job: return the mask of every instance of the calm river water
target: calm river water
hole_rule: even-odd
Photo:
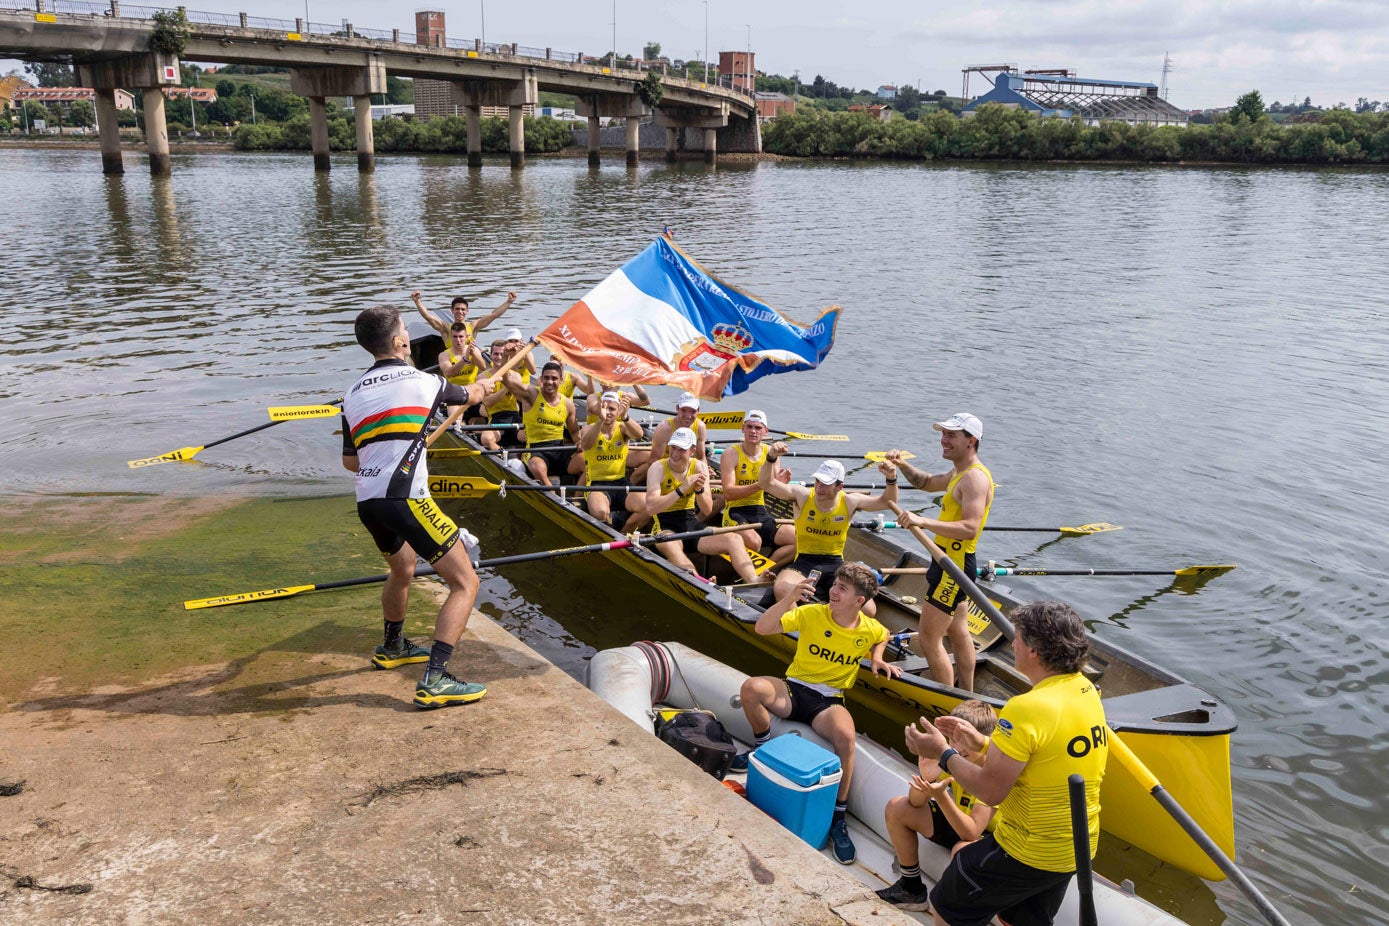
[[[717,272],[801,319],[834,302],[846,307],[835,348],[819,372],[763,379],[736,407],[765,407],[776,427],[850,433],[857,451],[901,446],[935,460],[930,420],[964,409],[986,421],[983,455],[1001,484],[993,523],[1046,526],[1110,520],[1124,531],[1045,544],[1034,535],[991,534],[987,557],[1042,567],[1159,568],[1238,562],[1239,569],[1185,595],[1152,578],[1035,578],[1037,592],[1074,601],[1102,636],[1185,675],[1232,704],[1241,722],[1233,743],[1239,860],[1296,923],[1388,923],[1389,809],[1384,786],[1388,678],[1384,466],[1389,457],[1389,303],[1384,280],[1389,172],[984,165],[731,164],[588,168],[581,160],[534,160],[519,174],[494,161],[478,172],[455,158],[380,158],[375,176],[360,177],[344,157],[330,176],[314,175],[307,155],[176,154],[172,181],[152,181],[133,154],[125,178],[103,179],[96,151],[0,150],[6,337],[1,348],[0,493],[307,493],[351,495],[327,422],[292,424],[202,453],[200,465],[127,469],[124,461],[227,435],[263,421],[265,405],[315,402],[338,394],[365,363],[349,325],[358,308],[422,290],[433,305],[464,292],[488,308],[513,287],[522,297],[507,321],[533,333],[670,224],[684,246]],[[573,560],[487,582],[487,608],[573,673],[595,647],[666,634],[634,619],[630,587],[586,580],[588,566]],[[1147,892],[1194,923],[1259,921],[1228,884],[1210,890],[1179,880]],[[478,517],[490,550],[560,539],[487,508]]]

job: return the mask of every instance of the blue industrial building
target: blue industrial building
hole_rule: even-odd
[[[1023,73],[1010,70],[999,73],[993,80],[993,89],[972,101],[962,111],[968,115],[982,105],[991,103],[1034,112],[1043,117],[1079,118],[1089,125],[1096,125],[1102,121],[1120,121],[1136,124],[1187,126],[1188,115],[1159,96],[1158,87],[1153,84],[1061,76],[1055,72]]]

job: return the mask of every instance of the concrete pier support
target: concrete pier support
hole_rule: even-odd
[[[703,160],[707,163],[712,164],[716,162],[717,148],[717,129],[707,128],[703,130],[704,140],[704,149]]]
[[[359,171],[367,173],[373,172],[375,163],[374,148],[374,135],[370,96],[359,95],[354,97],[355,135]]]
[[[625,149],[626,153],[626,166],[630,168],[638,166],[639,160],[639,133],[641,118],[634,116],[629,116],[626,120]]]
[[[702,132],[703,159],[708,163],[715,163],[718,149],[718,135],[729,123],[728,107],[725,103],[720,110],[692,107],[663,106],[656,111],[656,123],[667,130],[666,150],[668,160],[675,160],[675,152],[684,133],[691,131]]]
[[[600,165],[600,131],[599,116],[590,114],[587,121],[588,125],[588,162],[590,167],[596,167]]]
[[[145,132],[151,172],[152,176],[170,176],[171,170],[164,95],[158,88],[150,88],[143,95],[145,115]]]
[[[324,97],[309,97],[309,106],[312,154],[315,171],[327,171],[331,169],[330,146],[326,115],[326,105]]]
[[[115,103],[114,90],[98,88],[95,92],[96,98],[96,109],[104,174],[124,174],[123,164],[118,119]]]
[[[509,137],[510,161],[512,169],[520,169],[525,166],[524,109],[520,106],[510,106],[508,111],[509,119]]]
[[[671,127],[665,127],[665,160],[671,164],[676,161],[679,144],[679,130]]]
[[[467,161],[469,167],[482,167],[481,131],[480,127],[481,115],[481,108],[477,106],[468,106],[464,108],[465,114]]]

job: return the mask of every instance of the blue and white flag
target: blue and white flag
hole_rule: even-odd
[[[794,322],[760,300],[722,282],[663,236],[604,280],[539,335],[540,342],[569,365],[608,384],[670,384],[712,400],[745,391],[756,379],[775,373],[814,369],[832,348],[840,306],[827,307],[809,326]]]

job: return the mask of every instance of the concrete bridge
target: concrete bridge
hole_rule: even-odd
[[[525,166],[523,106],[536,103],[541,89],[575,95],[578,113],[588,117],[589,162],[598,163],[599,117],[625,119],[627,165],[636,165],[640,121],[652,117],[665,128],[667,160],[673,160],[684,138],[694,132],[706,161],[713,162],[718,150],[761,151],[755,100],[745,91],[662,74],[663,98],[655,108],[644,104],[636,89],[645,71],[583,64],[582,55],[519,46],[452,41],[393,30],[384,31],[228,14],[185,11],[190,30],[182,55],[187,60],[290,68],[292,92],[308,98],[315,169],[330,169],[326,98],[353,97],[359,170],[373,171],[375,158],[369,96],[386,92],[386,74],[448,82],[454,104],[466,114],[468,165],[481,165],[480,108],[491,106],[508,108],[512,168]],[[167,174],[171,168],[163,92],[153,92],[179,83],[179,58],[151,50],[155,9],[67,0],[0,0],[0,56],[36,60],[69,60],[77,66],[79,84],[95,89],[104,172],[123,172],[113,91],[143,89],[146,139],[152,173]]]

